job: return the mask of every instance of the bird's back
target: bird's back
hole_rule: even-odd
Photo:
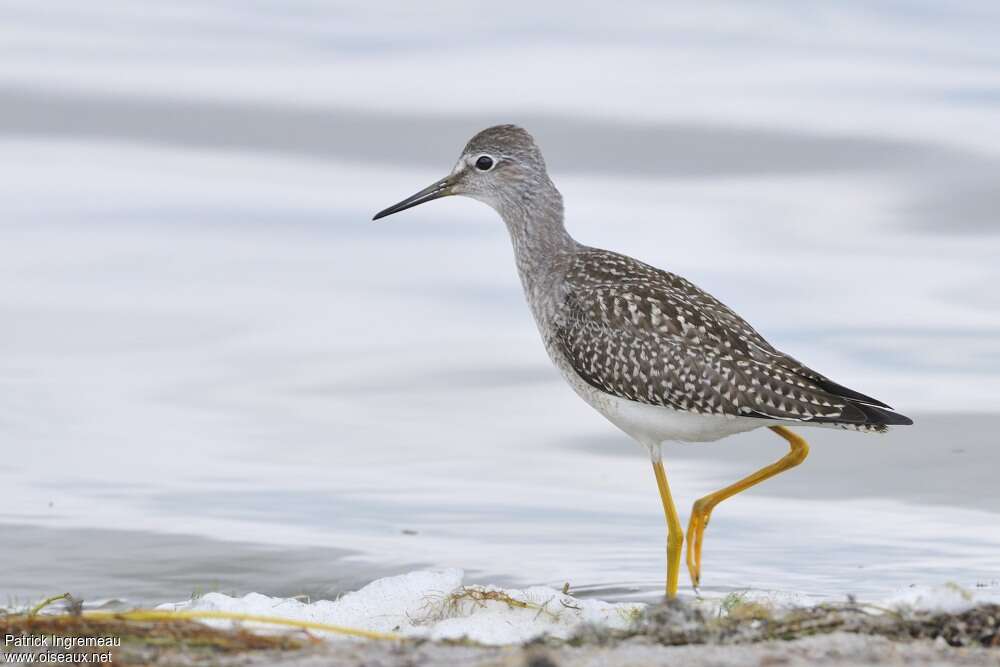
[[[554,327],[555,342],[577,375],[589,385],[618,398],[694,414],[757,418],[842,426],[846,428],[881,431],[890,425],[913,423],[879,401],[839,385],[771,346],[757,331],[731,309],[684,278],[614,252],[580,246],[565,272]]]

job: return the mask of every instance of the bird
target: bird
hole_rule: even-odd
[[[912,425],[912,420],[880,401],[839,384],[775,348],[736,312],[686,279],[623,254],[578,243],[565,228],[563,197],[550,179],[544,158],[533,137],[521,127],[507,124],[486,128],[470,138],[449,175],[374,215],[373,221],[446,196],[466,196],[494,208],[507,227],[525,297],[549,357],[564,379],[584,401],[648,451],[666,523],[666,598],[677,597],[682,554],[695,592],[700,591],[703,536],[714,508],[722,501],[802,463],[810,453],[807,441],[790,427],[826,427],[881,434],[894,426]],[[785,440],[789,450],[782,458],[731,484],[694,502],[685,535],[663,465],[662,446],[669,442],[710,442],[765,426]]]

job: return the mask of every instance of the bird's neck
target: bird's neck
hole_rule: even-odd
[[[578,245],[565,229],[562,196],[548,178],[532,187],[523,190],[518,198],[503,202],[497,208],[507,227],[511,238],[518,270],[527,298],[534,305],[552,296]]]

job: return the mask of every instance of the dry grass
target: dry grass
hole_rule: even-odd
[[[603,642],[643,637],[664,645],[713,644],[742,644],[778,640],[792,640],[810,636],[840,632],[883,637],[896,641],[920,639],[940,640],[951,646],[999,648],[1000,644],[1000,605],[980,605],[961,613],[897,612],[854,604],[828,605],[779,611],[757,602],[733,601],[725,613],[716,618],[707,618],[696,608],[677,601],[647,609],[633,630],[624,632],[598,631]],[[581,638],[583,642],[595,641],[594,632]]]
[[[568,642],[543,639],[532,643],[537,646],[587,647],[606,646],[636,641],[670,646],[744,644],[795,639],[834,633],[852,633],[907,643],[922,638],[957,647],[1000,648],[1000,605],[980,605],[959,614],[938,614],[914,612],[891,612],[855,604],[827,605],[783,611],[738,595],[724,601],[722,614],[707,618],[698,607],[676,601],[644,610],[630,631],[611,631],[598,628],[586,628]],[[92,617],[69,605],[70,614],[0,614],[0,635],[120,638],[120,646],[112,649],[112,665],[162,664],[181,665],[234,664],[252,660],[256,664],[293,664],[307,654],[330,655],[334,648],[306,630],[263,634],[237,626],[221,630],[190,619],[142,620],[111,616]],[[465,607],[497,603],[542,614],[556,614],[560,611],[514,598],[503,592],[468,586],[442,600],[449,614]],[[378,651],[418,651],[423,642],[388,642]],[[444,642],[437,646],[460,644],[474,649],[473,643]],[[368,644],[347,643],[361,649]]]
[[[112,665],[146,664],[169,661],[179,656],[192,663],[211,662],[215,657],[249,652],[298,650],[314,644],[319,641],[307,633],[259,634],[240,628],[221,630],[194,621],[180,620],[146,622],[106,619],[93,619],[79,615],[0,615],[0,636],[9,635],[112,638],[120,638],[120,647],[105,649],[113,653]]]

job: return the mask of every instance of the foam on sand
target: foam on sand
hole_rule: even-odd
[[[551,588],[539,586],[522,589],[504,589],[495,586],[463,585],[463,570],[450,569],[441,571],[418,571],[377,580],[336,600],[305,603],[295,599],[271,597],[255,593],[235,598],[216,592],[182,603],[162,605],[161,609],[200,611],[221,611],[272,616],[431,639],[469,639],[482,644],[496,645],[521,643],[543,635],[566,639],[583,624],[590,624],[612,629],[626,629],[645,605],[637,603],[610,603],[597,600],[579,599]]]
[[[467,639],[485,645],[520,644],[541,636],[567,638],[586,625],[612,630],[628,630],[646,607],[643,603],[612,603],[591,599],[580,599],[542,585],[523,589],[506,589],[491,585],[465,585],[463,570],[449,569],[440,571],[420,571],[379,579],[334,601],[325,600],[309,603],[290,598],[274,598],[254,592],[238,598],[214,592],[187,602],[163,605],[159,608],[177,611],[206,611],[258,615],[344,627],[352,629],[437,640]],[[890,609],[903,613],[959,613],[985,603],[1000,603],[1000,589],[990,586],[967,590],[952,583],[934,587],[912,586],[870,608]],[[799,596],[764,591],[748,591],[740,595],[741,601],[762,604],[771,612],[782,612],[804,607]],[[705,599],[694,603],[707,619],[728,613],[723,600]],[[213,625],[229,625],[229,620],[205,620]],[[321,633],[332,639],[344,639],[344,635]],[[273,628],[251,622],[249,626]]]
[[[897,592],[882,603],[883,607],[902,612],[919,612],[953,614],[962,613],[981,604],[1000,604],[1000,587],[995,582],[988,584],[981,584],[974,590],[968,590],[954,583],[949,583],[937,586],[912,586]]]

